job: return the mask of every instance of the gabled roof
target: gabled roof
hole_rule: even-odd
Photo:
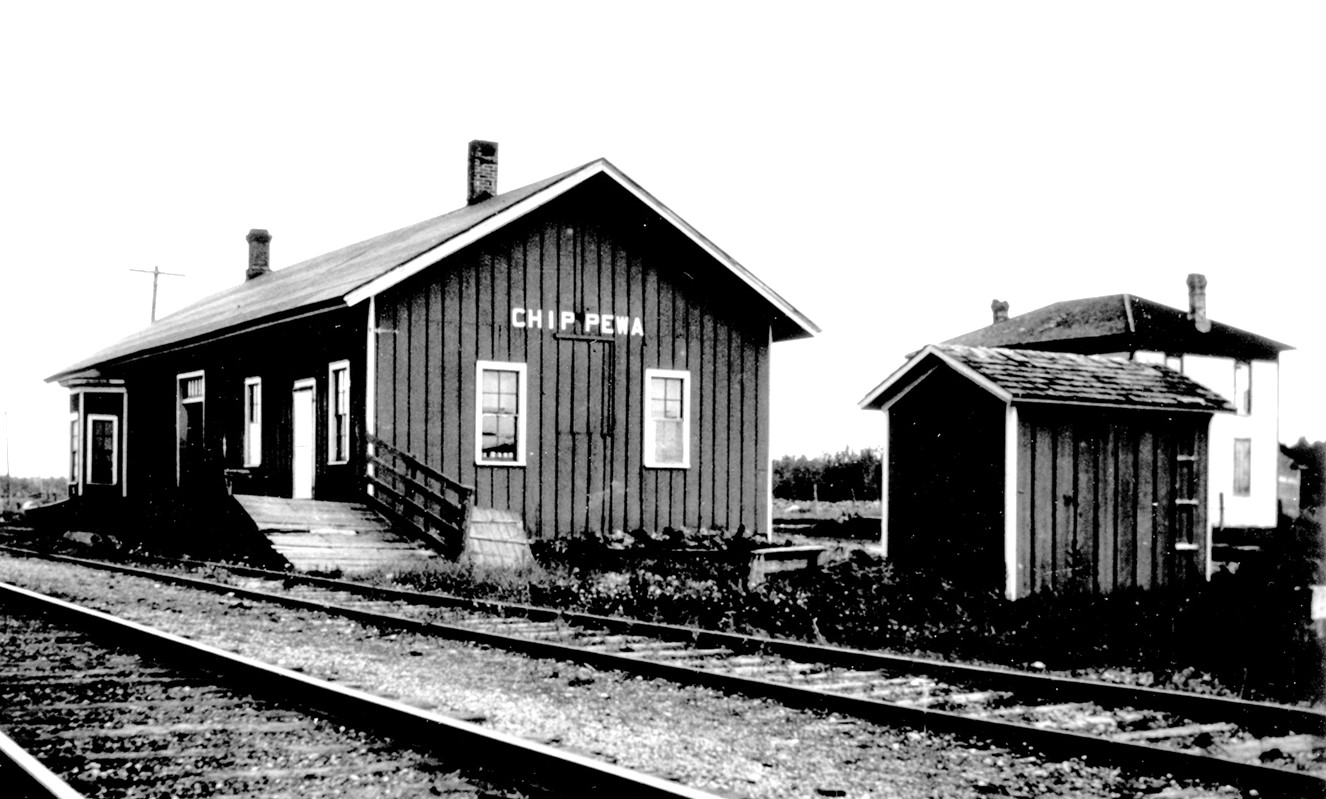
[[[617,182],[746,284],[770,306],[774,340],[804,338],[819,332],[819,328],[798,310],[604,158],[429,220],[414,224],[272,272],[203,299],[50,376],[46,382],[65,379],[115,363],[215,338],[232,332],[336,308],[352,306],[378,294],[533,211],[599,174]]]
[[[1225,398],[1178,372],[1162,366],[1097,355],[941,344],[927,346],[863,398],[859,404],[862,409],[885,409],[915,383],[940,366],[947,366],[1005,402],[1080,405],[1120,408],[1210,412],[1235,410]]]
[[[1199,331],[1187,312],[1129,294],[1116,294],[1098,297],[1060,302],[1028,312],[948,340],[946,344],[1078,352],[1092,354],[1149,350],[1172,353],[1212,355],[1249,359],[1273,359],[1291,346],[1212,320],[1209,332]]]

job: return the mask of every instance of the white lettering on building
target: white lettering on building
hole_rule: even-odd
[[[596,312],[577,313],[569,310],[555,310],[513,307],[510,311],[510,323],[513,328],[549,330],[562,332],[566,331],[607,336],[644,336],[642,318]]]

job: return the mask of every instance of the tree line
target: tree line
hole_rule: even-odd
[[[848,448],[836,453],[828,453],[812,458],[804,456],[783,456],[773,462],[772,491],[775,498],[797,501],[867,501],[879,498],[882,472],[879,452],[873,449],[854,450]]]

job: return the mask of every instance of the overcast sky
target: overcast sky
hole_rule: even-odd
[[[773,453],[809,453],[878,445],[878,419],[855,404],[913,349],[989,324],[991,298],[1006,299],[1014,315],[1058,300],[1126,292],[1183,308],[1188,272],[1206,273],[1211,317],[1297,347],[1282,358],[1281,440],[1326,439],[1326,332],[1322,318],[1326,254],[1326,3],[1129,3],[685,4],[482,4],[149,4],[8,3],[0,18],[0,221],[4,230],[1,397],[13,474],[56,475],[66,471],[67,393],[43,378],[148,323],[152,277],[128,270],[158,268],[188,276],[162,278],[158,316],[243,280],[249,228],[269,228],[276,269],[463,204],[466,143],[480,137],[500,142],[499,190],[518,187],[602,156],[610,160],[820,324],[822,336],[773,348]]]

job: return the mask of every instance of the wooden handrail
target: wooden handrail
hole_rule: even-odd
[[[451,478],[428,466],[411,454],[370,435],[368,439],[371,449],[367,459],[370,473],[365,475],[372,499],[397,517],[401,522],[413,527],[423,536],[438,543],[448,555],[460,550],[467,533],[475,489]]]
[[[427,476],[440,482],[445,486],[457,492],[472,495],[475,491],[474,487],[453,479],[425,464],[410,454],[380,439],[370,433],[367,437],[368,442],[385,450],[394,456],[399,458]]]

